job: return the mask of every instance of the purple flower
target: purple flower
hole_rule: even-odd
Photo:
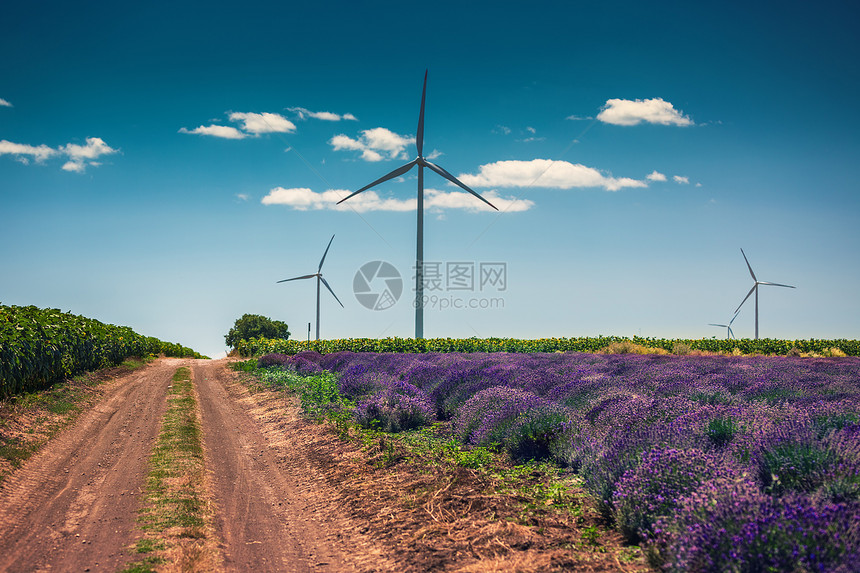
[[[640,464],[626,471],[619,480],[613,494],[614,518],[620,530],[630,542],[637,543],[652,533],[652,528],[659,518],[669,517],[675,513],[682,499],[698,489],[703,483],[718,479],[732,480],[742,478],[742,470],[722,456],[707,453],[695,448],[677,449],[669,447],[653,449],[644,453]]]
[[[258,367],[265,368],[276,366],[285,367],[290,364],[291,356],[286,354],[272,353],[260,357],[257,361]]]
[[[506,448],[514,458],[524,459],[549,457],[557,440],[563,436],[570,415],[563,408],[530,392],[504,386],[496,386],[478,392],[461,407],[453,425],[454,431],[463,441],[478,445],[498,444]]]
[[[718,479],[703,485],[680,503],[680,508],[674,515],[658,519],[648,546],[649,556],[653,564],[666,571],[855,571],[860,555],[860,504],[819,502],[800,494],[776,498],[762,494],[755,484],[744,480]]]
[[[388,432],[397,432],[417,428],[431,423],[435,420],[432,404],[422,395],[408,395],[399,393],[393,389],[389,389],[358,402],[354,410],[355,419],[363,426],[382,430]]]
[[[577,470],[600,508],[630,538],[643,537],[655,565],[669,571],[763,571],[768,570],[849,571],[860,562],[857,538],[860,497],[860,358],[814,359],[783,357],[673,356],[640,355],[463,353],[386,354],[340,352],[320,357],[299,357],[339,374],[338,391],[358,401],[355,415],[367,424],[396,430],[438,418],[451,421],[453,431],[465,442],[487,445],[496,443],[520,458],[548,456]]]

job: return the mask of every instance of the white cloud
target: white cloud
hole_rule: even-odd
[[[525,130],[532,134],[536,134],[536,129],[530,126],[527,126]]]
[[[672,125],[685,126],[694,125],[689,117],[685,116],[670,103],[660,98],[637,100],[609,99],[597,117],[601,122],[617,125],[628,126],[637,125],[643,122],[664,125]]]
[[[360,142],[342,134],[331,137],[333,138],[328,142],[333,146],[335,150],[361,150],[365,149],[365,145]]]
[[[616,178],[604,175],[598,170],[579,164],[572,164],[568,162],[539,159],[528,161],[509,160],[482,165],[477,175],[462,174],[457,177],[469,187],[534,187],[568,189],[575,188],[601,187],[610,191],[615,191],[625,187],[648,187],[645,182],[629,178]]]
[[[116,153],[117,150],[110,148],[101,138],[95,137],[90,138],[86,138],[86,145],[83,146],[71,143],[61,147],[62,151],[75,161],[90,160],[96,159],[101,156]]]
[[[501,125],[497,125],[495,129],[491,132],[505,135],[509,135],[511,133],[511,129],[509,127]]]
[[[369,149],[365,149],[362,153],[362,158],[370,162],[376,162],[381,161],[385,159],[381,154],[376,151]]]
[[[3,139],[0,143],[0,155],[8,154],[13,155],[27,163],[29,156],[37,162],[42,162],[60,152],[45,145],[34,146],[23,144],[14,143]]]
[[[258,135],[264,133],[292,133],[296,131],[296,126],[292,122],[280,115],[266,112],[262,113],[251,113],[233,112],[228,116],[231,121],[242,123],[242,129],[246,132],[254,135]]]
[[[425,207],[429,209],[464,209],[472,211],[494,211],[491,207],[470,194],[462,191],[442,191],[431,189],[425,189]],[[528,210],[534,205],[533,201],[501,196],[494,190],[490,190],[481,195],[490,202],[501,212],[520,212]]]
[[[248,201],[250,197],[248,194],[242,193],[238,193],[234,196],[236,196],[236,198],[244,202]]]
[[[361,131],[360,139],[353,139],[343,134],[334,135],[328,143],[336,150],[353,150],[362,152],[362,158],[367,161],[380,161],[384,159],[383,153],[387,154],[389,159],[406,158],[405,153],[406,146],[412,143],[412,139],[408,137],[399,135],[385,128],[380,127]]]
[[[590,116],[584,116],[570,115],[565,118],[565,119],[575,121],[593,120],[594,118]]]
[[[102,156],[117,153],[117,150],[110,147],[100,138],[95,137],[90,138],[86,138],[86,145],[83,146],[71,143],[60,147],[60,151],[68,156],[70,159],[62,168],[63,170],[77,172],[83,172],[87,166],[98,166],[102,163],[94,161]]]
[[[267,112],[257,113],[234,112],[229,114],[230,121],[241,123],[241,130],[231,126],[218,125],[200,126],[194,129],[180,128],[179,133],[195,134],[237,140],[246,138],[250,136],[258,136],[265,133],[292,133],[296,131],[296,125],[281,115]]]
[[[211,125],[209,126],[200,126],[192,130],[189,130],[183,127],[178,131],[182,133],[204,135],[228,139],[242,139],[248,136],[244,133],[235,128],[230,126]]]
[[[680,176],[676,175],[672,177],[674,181],[679,184],[689,184],[689,178],[685,176]]]
[[[62,167],[63,170],[73,172],[81,173],[85,171],[85,166],[83,162],[67,161]]]
[[[323,198],[321,194],[317,194],[308,188],[289,188],[277,187],[270,190],[268,194],[262,198],[261,203],[265,205],[285,205],[293,207],[299,210],[316,209],[323,208],[327,203]]]
[[[300,211],[327,209],[341,211],[390,211],[397,212],[414,211],[417,207],[417,201],[415,197],[402,199],[381,197],[377,191],[369,190],[353,197],[347,202],[337,205],[337,202],[350,195],[350,190],[329,190],[321,192],[315,192],[308,188],[293,188],[289,189],[278,187],[271,190],[261,201],[265,205],[284,205]],[[464,209],[474,211],[493,211],[489,206],[467,193],[458,191],[444,191],[433,189],[425,189],[425,209],[436,211],[448,209]],[[524,211],[534,206],[532,201],[501,197],[496,191],[489,191],[483,195],[501,211],[513,212]]]
[[[412,139],[397,134],[385,128],[380,128],[369,129],[362,132],[362,139],[366,140],[370,148],[382,151],[387,151],[391,158],[395,158],[403,153],[406,146],[412,143]]]
[[[353,114],[349,113],[341,115],[327,111],[315,112],[309,110],[301,107],[293,107],[288,109],[296,114],[300,120],[304,120],[310,118],[328,121],[335,121],[346,120],[357,121],[357,118]]]
[[[287,188],[275,187],[260,201],[265,205],[285,205],[300,211],[329,209],[343,211],[355,210],[359,212],[383,210],[388,211],[406,211],[415,210],[417,203],[416,199],[407,199],[381,198],[376,191],[369,190],[354,197],[346,204],[337,205],[338,202],[348,196],[353,191],[333,189],[318,193],[308,188]]]
[[[329,142],[335,150],[354,150],[362,152],[362,157],[365,161],[376,162],[385,159],[381,154],[374,150],[369,148],[365,142],[353,139],[345,135],[341,134],[333,137]]]
[[[654,170],[653,172],[646,176],[646,180],[664,182],[668,180],[667,179],[666,175]]]
[[[2,98],[0,98],[0,107],[13,107],[11,103],[6,100]]]
[[[83,173],[87,167],[96,167],[102,164],[95,160],[102,156],[119,152],[106,144],[101,137],[88,137],[86,145],[79,145],[75,143],[68,143],[56,149],[44,145],[34,146],[4,140],[0,142],[0,155],[13,155],[17,160],[26,165],[32,159],[39,163],[43,163],[47,158],[63,155],[69,158],[60,169],[64,171],[72,171],[78,173]]]
[[[0,155],[6,154],[15,156],[18,161],[28,165],[30,158],[38,163],[42,163],[50,157],[65,155],[69,160],[60,168],[66,171],[83,172],[89,166],[97,166],[102,163],[94,161],[102,156],[114,153],[118,151],[107,145],[100,137],[86,138],[86,145],[80,145],[71,143],[60,146],[57,150],[44,145],[35,146],[14,143],[4,140],[0,141]]]
[[[320,112],[309,112],[310,117],[321,120],[326,121],[339,121],[342,119],[340,115],[331,112],[324,111]]]

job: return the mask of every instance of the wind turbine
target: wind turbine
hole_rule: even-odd
[[[379,184],[405,174],[417,165],[418,169],[417,214],[416,269],[416,295],[414,304],[415,310],[415,339],[423,338],[423,308],[424,304],[423,261],[423,226],[424,194],[423,169],[426,167],[473,195],[494,209],[498,211],[494,205],[460,181],[454,176],[441,167],[425,159],[423,155],[424,123],[424,116],[427,80],[427,70],[425,74],[416,138],[416,144],[418,156],[413,160],[354,192],[337,203],[339,204]]]
[[[727,339],[736,338],[731,328],[732,324],[738,315],[737,310],[734,315],[728,324],[721,324],[709,323],[710,326],[723,327],[727,328]]]
[[[738,307],[735,312],[736,314],[749,297],[755,292],[755,339],[759,339],[759,318],[758,301],[759,297],[758,292],[759,285],[775,286],[789,288],[797,288],[794,286],[763,281],[759,281],[754,273],[741,247],[741,251],[749,270],[751,276],[754,281],[754,285]]]
[[[320,261],[317,273],[277,281],[277,283],[287,282],[297,280],[312,278],[317,277],[316,313],[316,340],[320,340],[320,283],[322,283],[343,308],[343,305],[322,275],[321,269],[335,235],[333,235]]]

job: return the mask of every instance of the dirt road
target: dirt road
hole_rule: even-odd
[[[310,463],[300,435],[308,426],[298,418],[298,407],[282,400],[265,406],[249,394],[245,387],[231,382],[231,372],[226,372],[223,362],[197,361],[193,367],[193,377],[198,389],[207,457],[213,495],[217,509],[215,527],[221,543],[225,568],[231,571],[282,571],[286,572],[378,570],[385,562],[369,539],[355,531],[356,527],[337,504],[338,495],[315,466]]]
[[[179,360],[162,360],[114,382],[105,399],[5,480],[0,491],[0,538],[3,548],[0,554],[0,571],[70,571],[97,570],[114,571],[130,559],[129,547],[136,537],[135,524],[148,460],[166,404],[166,391]]]
[[[0,487],[0,571],[117,571],[134,560],[131,547],[140,535],[135,522],[141,502],[148,460],[165,410],[167,389],[178,366],[191,366],[198,397],[206,457],[208,496],[215,508],[215,529],[225,571],[364,571],[389,569],[382,553],[339,508],[336,493],[309,461],[300,441],[291,444],[290,438],[302,431],[296,408],[282,401],[267,410],[254,401],[223,361],[163,359],[112,383],[104,400],[17,470]],[[260,418],[276,417],[278,431],[264,430]]]

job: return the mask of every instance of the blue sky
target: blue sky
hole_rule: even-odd
[[[335,208],[333,202],[412,159],[423,76],[429,69],[424,154],[501,207],[492,213],[433,173],[426,172],[425,259],[441,271],[435,302],[425,310],[425,337],[518,337],[618,335],[705,337],[726,335],[708,323],[726,323],[753,284],[739,249],[743,248],[760,280],[796,285],[796,289],[761,287],[760,336],[779,338],[860,337],[860,176],[860,67],[857,9],[841,2],[683,3],[569,2],[303,3],[248,3],[41,3],[4,6],[0,38],[0,303],[58,307],[217,355],[224,350],[223,336],[240,315],[253,312],[286,321],[295,337],[304,338],[314,317],[315,281],[275,282],[315,271],[331,235],[336,234],[322,272],[345,306],[322,292],[322,338],[413,335],[416,170]],[[355,275],[364,263],[387,260],[403,275],[404,293],[391,308],[370,311],[353,295]],[[754,334],[754,305],[748,300],[732,326],[740,338]],[[480,280],[481,268],[504,262],[505,282]],[[474,289],[462,281],[473,271]],[[373,293],[386,286],[376,278]]]

